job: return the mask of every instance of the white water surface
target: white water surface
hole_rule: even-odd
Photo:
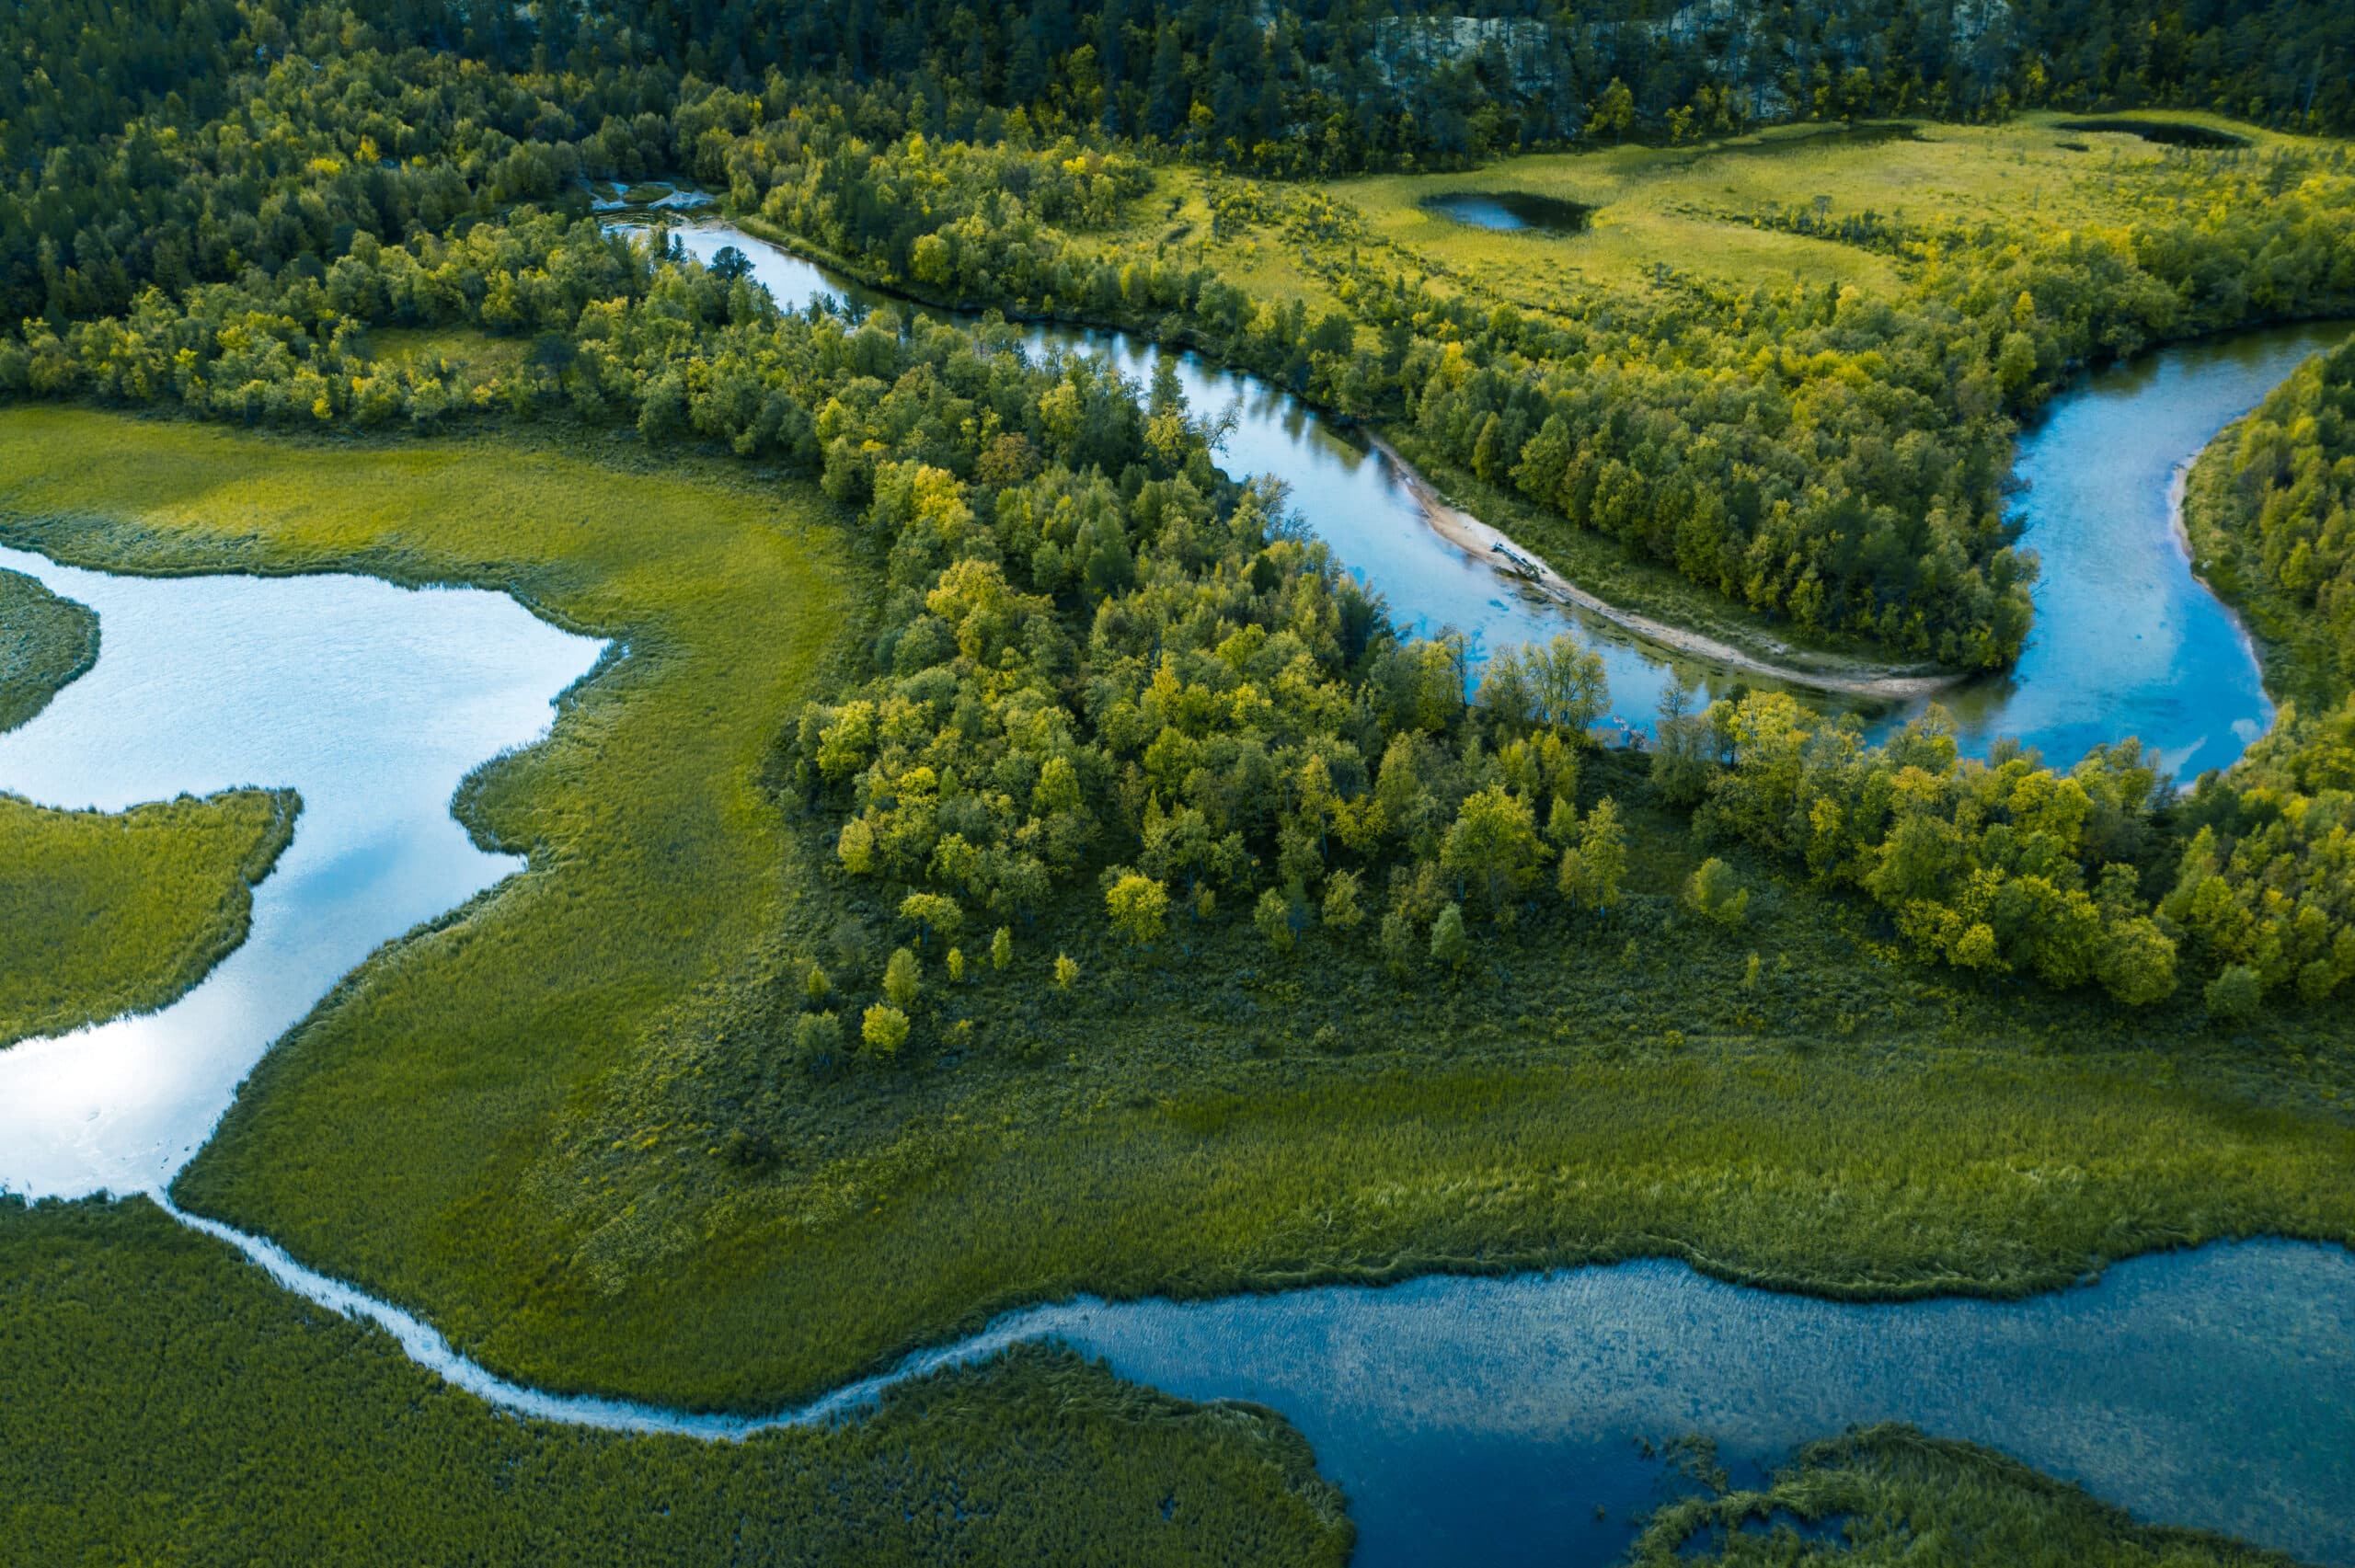
[[[37,1198],[161,1190],[202,1144],[266,1048],[377,946],[462,903],[522,866],[520,859],[479,851],[450,812],[453,793],[470,769],[546,733],[555,698],[592,667],[605,645],[548,626],[506,595],[474,589],[409,589],[358,576],[131,578],[67,567],[29,552],[0,548],[0,567],[27,574],[99,614],[100,658],[30,723],[0,738],[0,788],[51,807],[117,811],[141,802],[247,785],[296,788],[304,800],[292,844],[255,892],[249,937],[188,994],[164,1009],[0,1049],[0,1189]]]

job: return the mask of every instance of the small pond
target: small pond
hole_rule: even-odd
[[[2229,150],[2247,147],[2251,143],[2242,136],[2199,124],[2126,118],[2109,118],[2061,121],[2053,129],[2074,133],[2102,132],[2131,135],[2151,143],[2200,150]]]
[[[1525,192],[1458,192],[1429,197],[1419,203],[1427,210],[1458,222],[1488,230],[1506,231],[1534,230],[1556,234],[1576,234],[1588,228],[1595,208],[1582,203]]]

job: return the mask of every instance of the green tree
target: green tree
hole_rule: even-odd
[[[2113,923],[2106,934],[2097,963],[2097,977],[2112,999],[2130,1006],[2149,1006],[2172,996],[2177,986],[2176,944],[2148,918],[2136,918]]]
[[[1134,946],[1148,947],[1163,934],[1169,898],[1166,884],[1133,872],[1120,876],[1106,894],[1110,922]]]
[[[1626,837],[1614,800],[1605,795],[1587,816],[1582,830],[1580,852],[1587,897],[1598,910],[1606,913],[1616,902],[1626,866]]]
[[[1467,795],[1442,846],[1441,867],[1457,881],[1459,892],[1476,887],[1488,908],[1501,920],[1513,898],[1524,890],[1543,852],[1529,806],[1499,785]]]
[[[936,929],[946,939],[953,939],[961,929],[962,910],[954,899],[941,895],[919,892],[909,895],[902,902],[899,911],[901,918],[914,924],[918,932],[918,946],[926,945]]]
[[[907,1015],[896,1007],[879,1003],[869,1006],[863,1013],[862,1038],[868,1051],[878,1059],[888,1061],[895,1058],[909,1037],[911,1026]]]
[[[1010,928],[1003,925],[996,929],[992,941],[991,960],[994,970],[1003,972],[1008,967],[1013,956],[1013,941]]]
[[[1590,133],[1611,131],[1615,145],[1635,121],[1636,114],[1632,91],[1615,75],[1597,103],[1585,127]]]
[[[1335,872],[1327,880],[1322,909],[1322,919],[1327,926],[1345,932],[1354,930],[1365,918],[1359,875],[1350,871]]]
[[[1059,954],[1053,966],[1053,980],[1059,990],[1067,994],[1079,979],[1080,967],[1076,962],[1064,954]]]
[[[1277,953],[1287,955],[1293,949],[1295,934],[1292,924],[1291,900],[1283,892],[1272,887],[1264,891],[1255,906],[1253,919],[1255,926]]]
[[[1461,906],[1451,902],[1442,910],[1432,925],[1429,951],[1434,961],[1451,969],[1459,967],[1468,960],[1470,949]]]
[[[841,1059],[843,1035],[841,1022],[834,1013],[802,1013],[796,1018],[791,1047],[795,1061],[804,1071],[820,1072],[838,1065]]]
[[[833,989],[825,969],[811,962],[805,978],[804,988],[808,1001],[813,1007],[821,1006]]]
[[[921,990],[920,967],[915,956],[907,947],[894,949],[887,962],[883,980],[884,993],[893,1006],[904,1010],[913,1004]]]
[[[1724,861],[1712,856],[1702,863],[1689,877],[1684,889],[1685,905],[1716,923],[1731,928],[1744,923],[1750,895],[1735,873]]]
[[[1379,929],[1379,945],[1385,962],[1395,976],[1403,978],[1409,970],[1416,954],[1417,935],[1413,922],[1403,913],[1393,911],[1384,915]]]
[[[2263,982],[2257,970],[2247,965],[2233,964],[2225,967],[2205,988],[2204,998],[2211,1013],[2220,1020],[2239,1021],[2254,1016],[2261,1005],[2263,998]]]
[[[1500,477],[1505,456],[1501,452],[1501,422],[1499,415],[1491,411],[1480,427],[1475,443],[1472,459],[1475,474],[1482,480],[1492,480]]]

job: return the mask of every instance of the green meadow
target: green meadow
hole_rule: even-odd
[[[187,990],[246,938],[254,885],[266,876],[293,836],[301,801],[293,792],[249,789],[144,804],[116,814],[51,809],[0,793],[0,1046],[164,1005]]]
[[[289,1296],[223,1244],[180,1228],[145,1201],[24,1207],[0,1199],[0,1562],[300,1564],[764,1562],[1338,1565],[1352,1536],[1337,1491],[1315,1475],[1305,1442],[1269,1412],[1194,1405],[1126,1384],[1066,1351],[1032,1347],[896,1388],[858,1420],[725,1442],[594,1432],[510,1417],[414,1365],[388,1335]]]
[[[573,696],[548,741],[481,774],[460,807],[477,833],[531,853],[530,869],[479,903],[375,956],[271,1053],[177,1191],[185,1204],[281,1240],[297,1257],[420,1310],[465,1351],[523,1381],[753,1410],[815,1391],[1017,1303],[1075,1291],[1194,1293],[1667,1253],[1730,1277],[1855,1296],[2044,1288],[2134,1252],[2235,1234],[2355,1238],[2355,1064],[2328,1031],[2289,1022],[2223,1038],[2165,1011],[2122,1036],[2096,1001],[1928,971],[1884,944],[1861,910],[1734,856],[1757,895],[1745,930],[1694,923],[1675,900],[1695,853],[1680,823],[1637,809],[1627,897],[1610,921],[1480,926],[1474,963],[1389,975],[1362,944],[1308,937],[1280,958],[1242,921],[1177,925],[1154,952],[1131,952],[1084,915],[1017,930],[1009,966],[950,984],[936,947],[920,958],[915,1043],[894,1063],[810,1071],[789,1044],[806,953],[856,968],[912,933],[827,869],[826,841],[762,783],[784,718],[865,612],[864,554],[812,492],[688,461],[663,468],[514,436],[385,445],[291,441],[92,413],[22,409],[0,418],[6,532],[81,563],[143,571],[362,569],[396,578],[502,585],[550,619],[622,638],[631,650]],[[1638,799],[1640,762],[1605,754],[1580,788]],[[1058,945],[1079,963],[1068,992],[1050,980]]]

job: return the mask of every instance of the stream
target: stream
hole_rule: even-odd
[[[850,1413],[890,1382],[1035,1337],[1058,1336],[1131,1378],[1187,1397],[1258,1400],[1302,1428],[1361,1528],[1358,1562],[1607,1563],[1626,1549],[1634,1516],[1676,1484],[1651,1445],[1699,1432],[1740,1481],[1756,1479],[1798,1441],[1885,1418],[1989,1443],[2158,1521],[2223,1529],[2326,1563],[2355,1565],[2355,1256],[2339,1248],[2267,1241],[2131,1260],[2092,1285],[2023,1300],[1855,1305],[1738,1288],[1661,1260],[1503,1278],[1430,1277],[1382,1288],[1329,1288],[1195,1302],[1080,1300],[1030,1309],[804,1408],[764,1420],[704,1416],[515,1387],[454,1353],[430,1326],[214,1220],[179,1214],[312,1300],[384,1326],[418,1362],[496,1404],[541,1420],[729,1439]],[[521,863],[475,847],[448,808],[468,770],[546,733],[558,698],[613,649],[546,625],[503,594],[407,589],[357,577],[134,578],[70,568],[19,550],[0,558],[100,614],[101,658],[29,725],[0,738],[0,785],[50,806],[101,807],[246,784],[296,786],[306,803],[292,847],[256,893],[250,938],[186,997],[161,1011],[0,1051],[0,1188],[36,1197],[167,1191],[266,1049],[373,949],[492,887]],[[2246,637],[2193,578],[2168,528],[2172,469],[2338,329],[2303,326],[2180,348],[2089,379],[2022,441],[2023,523],[2046,560],[2039,627],[2016,674],[1950,700],[1972,744],[2013,733],[2066,761],[2093,741],[2140,732],[2181,770],[2228,762],[2270,716]],[[1489,648],[1571,629],[1603,654],[1619,717],[1639,727],[1671,681],[1729,689],[1730,677],[1667,658],[1608,624],[1539,600],[1430,532],[1398,471],[1276,389],[1183,357],[1179,371],[1196,411],[1237,410],[1226,466],[1285,478],[1303,519],[1411,625],[1462,628]],[[711,225],[681,231],[698,255],[734,243],[783,303],[847,292],[821,270],[749,237]],[[1088,343],[1144,379],[1155,350],[1128,337],[1038,332],[1040,347]]]

